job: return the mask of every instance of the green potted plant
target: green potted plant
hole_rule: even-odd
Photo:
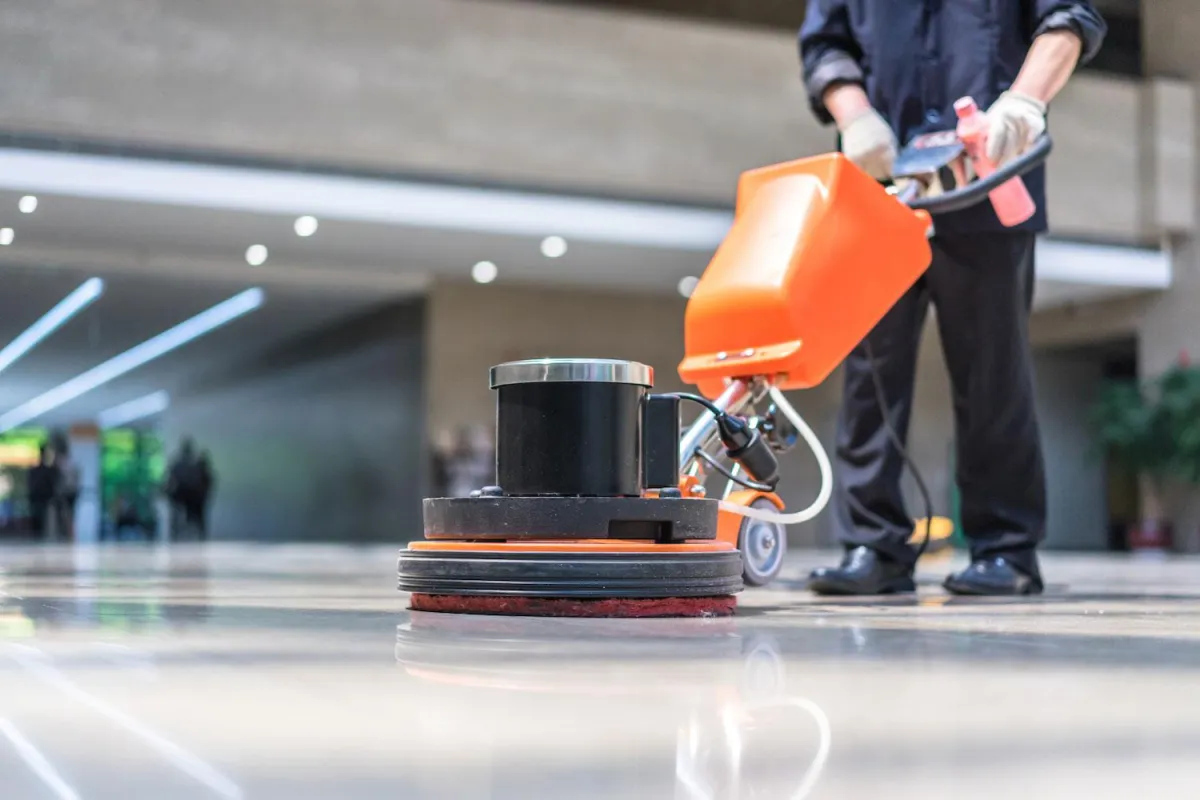
[[[1092,421],[1098,445],[1117,465],[1142,479],[1144,503],[1140,519],[1134,523],[1128,533],[1131,549],[1170,549],[1172,542],[1171,507],[1200,483],[1200,368],[1193,366],[1184,353],[1178,362],[1160,376],[1146,382],[1126,381],[1111,382],[1104,387],[1092,410]]]

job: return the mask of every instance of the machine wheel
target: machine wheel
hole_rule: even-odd
[[[742,555],[744,584],[751,586],[765,586],[777,576],[781,568],[786,550],[786,528],[782,524],[747,518],[743,518],[740,524],[738,539],[738,546]],[[759,508],[777,511],[777,507],[769,500],[760,496],[750,504],[750,508]]]

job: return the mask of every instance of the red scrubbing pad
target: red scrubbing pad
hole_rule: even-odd
[[[703,597],[655,598],[617,598],[587,599],[502,596],[440,595],[412,593],[410,607],[418,611],[519,616],[630,618],[673,617],[715,617],[732,615],[736,607],[736,597],[731,595]]]

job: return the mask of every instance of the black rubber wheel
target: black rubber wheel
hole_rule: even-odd
[[[746,585],[759,587],[767,585],[777,577],[781,569],[787,547],[786,528],[783,524],[747,518],[742,519],[739,531],[738,546],[742,554],[743,570],[743,580]],[[750,507],[778,511],[777,507],[768,499],[761,497],[752,502]]]

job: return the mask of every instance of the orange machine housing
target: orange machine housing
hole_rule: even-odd
[[[926,270],[932,258],[927,236],[932,222],[927,213],[911,211],[840,154],[831,154],[747,171],[739,179],[734,224],[690,297],[685,320],[686,357],[679,367],[680,377],[711,398],[722,392],[727,379],[763,376],[776,378],[781,389],[811,388],[825,379]]]

